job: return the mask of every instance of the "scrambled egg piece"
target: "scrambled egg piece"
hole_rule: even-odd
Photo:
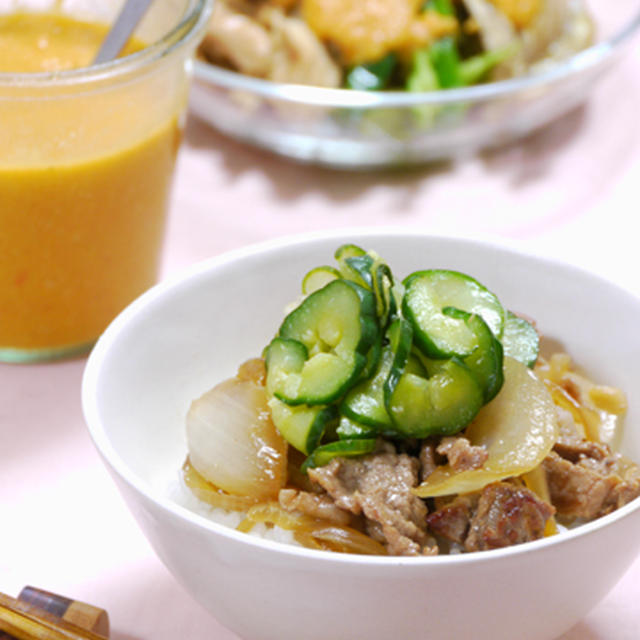
[[[421,12],[424,0],[324,0],[302,0],[301,7],[303,18],[320,39],[329,42],[338,49],[342,61],[347,65],[352,65],[376,61],[393,51],[402,53],[425,45],[441,37],[454,33],[458,27],[455,17],[441,15],[431,11]]]
[[[516,28],[521,29],[525,28],[530,25],[533,21],[541,12],[543,0],[490,0],[499,10],[503,12]]]

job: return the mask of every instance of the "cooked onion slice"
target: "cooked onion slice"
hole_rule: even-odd
[[[456,473],[448,464],[437,468],[425,481],[413,491],[419,497],[431,497],[479,491],[487,484],[513,476],[519,476],[537,467],[550,451],[557,438],[556,408],[545,386],[524,364],[505,356],[504,365],[505,380],[503,387],[495,399],[485,406],[465,432],[465,436],[473,446],[484,446],[488,452],[488,458],[482,468]]]
[[[206,480],[202,475],[198,473],[188,459],[183,464],[182,471],[182,475],[184,483],[197,498],[212,506],[232,511],[245,511],[252,506],[258,503],[261,499],[253,497],[234,495],[225,492]]]
[[[555,403],[570,413],[580,436],[592,441],[607,444],[614,450],[619,449],[623,422],[627,409],[627,401],[624,392],[617,388],[595,384],[587,378],[573,370],[571,360],[567,354],[557,353],[552,355],[548,362],[541,359],[535,368],[536,372],[549,388]]]
[[[190,463],[207,480],[223,491],[232,494],[257,498],[264,500],[275,498],[286,480],[287,464],[287,444],[272,423],[264,387],[251,381],[234,378],[221,383],[193,402],[187,414],[186,431]]]
[[[350,527],[335,524],[300,513],[286,511],[278,503],[270,502],[252,507],[248,510],[245,519],[236,527],[239,531],[248,532],[259,522],[273,525],[293,532],[295,539],[305,547],[348,553],[376,555],[387,555],[386,549],[379,543],[368,536]]]
[[[543,467],[540,465],[523,475],[522,478],[527,488],[548,504],[552,505],[546,474]],[[557,534],[558,530],[557,524],[554,516],[552,515],[546,521],[544,532],[545,537]]]

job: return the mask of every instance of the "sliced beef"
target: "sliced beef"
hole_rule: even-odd
[[[288,511],[297,511],[318,519],[326,520],[334,524],[341,525],[350,525],[352,518],[352,514],[338,507],[331,497],[327,494],[311,493],[290,488],[280,489],[279,496],[279,502],[281,507]]]
[[[368,532],[375,538],[384,541],[390,555],[417,555],[437,553],[437,546],[426,530],[427,507],[423,501],[409,491],[418,484],[419,460],[406,454],[397,454],[392,444],[384,443],[375,453],[359,458],[335,458],[324,466],[309,470],[309,477],[326,491],[340,508],[347,510],[356,515],[364,514],[368,521]]]
[[[420,477],[421,481],[425,481],[428,476],[437,468],[436,453],[436,444],[428,439],[423,442],[419,452],[420,472]]]
[[[474,446],[464,437],[456,436],[458,437],[443,437],[436,450],[438,454],[446,456],[451,467],[456,472],[476,469],[481,468],[488,458],[488,454],[487,449],[483,446]]]
[[[617,483],[616,477],[610,476],[605,476],[563,458],[557,453],[552,451],[543,462],[549,488],[551,500],[560,515],[571,517],[582,518],[590,520],[606,513],[613,509],[611,502],[611,495]]]
[[[622,474],[623,480],[614,490],[616,502],[618,508],[639,497],[640,495],[640,467],[629,461],[625,461],[630,465]]]
[[[538,498],[534,493],[523,487],[506,482],[496,482],[485,487],[481,492],[460,496],[431,513],[427,519],[430,530],[444,538],[463,546],[466,551],[474,551],[495,549],[538,539],[543,536],[546,522],[554,512],[553,507]]]
[[[589,441],[585,439],[567,440],[560,438],[552,449],[563,458],[572,462],[576,463],[585,458],[601,461],[611,456],[611,451],[606,445]]]
[[[560,515],[570,518],[579,518],[590,520],[607,514],[622,506],[640,495],[640,468],[617,454],[613,454],[606,445],[584,441],[576,446],[556,445],[552,451],[543,462],[552,502]]]
[[[434,533],[450,541],[463,545],[468,533],[470,522],[477,507],[479,497],[479,493],[461,495],[444,505],[438,508],[427,516],[427,522],[430,530]]]
[[[489,485],[482,490],[477,509],[470,523],[469,530],[464,546],[467,551],[489,550],[513,545],[538,539],[543,537],[546,521],[555,511],[553,507],[540,499],[528,489],[504,482],[497,482]]]

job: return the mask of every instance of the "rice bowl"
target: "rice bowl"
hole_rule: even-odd
[[[197,515],[168,495],[186,451],[183,428],[188,403],[225,376],[232,375],[239,361],[261,351],[299,279],[299,273],[315,265],[344,239],[375,247],[406,273],[425,261],[477,274],[513,308],[525,309],[535,317],[544,333],[563,342],[563,347],[579,359],[587,372],[631,392],[637,385],[636,359],[638,347],[629,338],[640,320],[640,303],[634,296],[592,275],[573,268],[487,244],[414,234],[396,230],[308,235],[241,250],[193,267],[181,276],[163,283],[132,304],[107,330],[90,357],[83,383],[83,407],[92,438],[150,543],[178,581],[222,623],[242,637],[254,639],[298,638],[303,628],[305,638],[420,637],[428,627],[431,639],[459,637],[550,640],[570,628],[609,591],[638,553],[640,544],[635,533],[640,523],[640,506],[637,500],[596,521],[555,537],[492,552],[427,558],[363,557],[311,550],[242,534]],[[633,458],[640,458],[639,400],[630,393],[628,418],[621,451]],[[608,331],[612,314],[620,321],[616,332]],[[458,602],[464,602],[466,615],[460,615]],[[246,314],[249,300],[254,313]]]

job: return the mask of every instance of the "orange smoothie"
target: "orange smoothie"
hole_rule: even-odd
[[[180,136],[176,110],[154,115],[153,92],[125,88],[114,95],[107,90],[99,97],[80,94],[72,99],[56,97],[38,103],[28,97],[4,104],[0,95],[0,349],[62,351],[91,344],[124,306],[155,282],[171,179]],[[81,68],[89,65],[107,30],[102,26],[47,13],[0,16],[0,72],[36,72]],[[142,43],[134,43],[129,50],[142,48]]]

